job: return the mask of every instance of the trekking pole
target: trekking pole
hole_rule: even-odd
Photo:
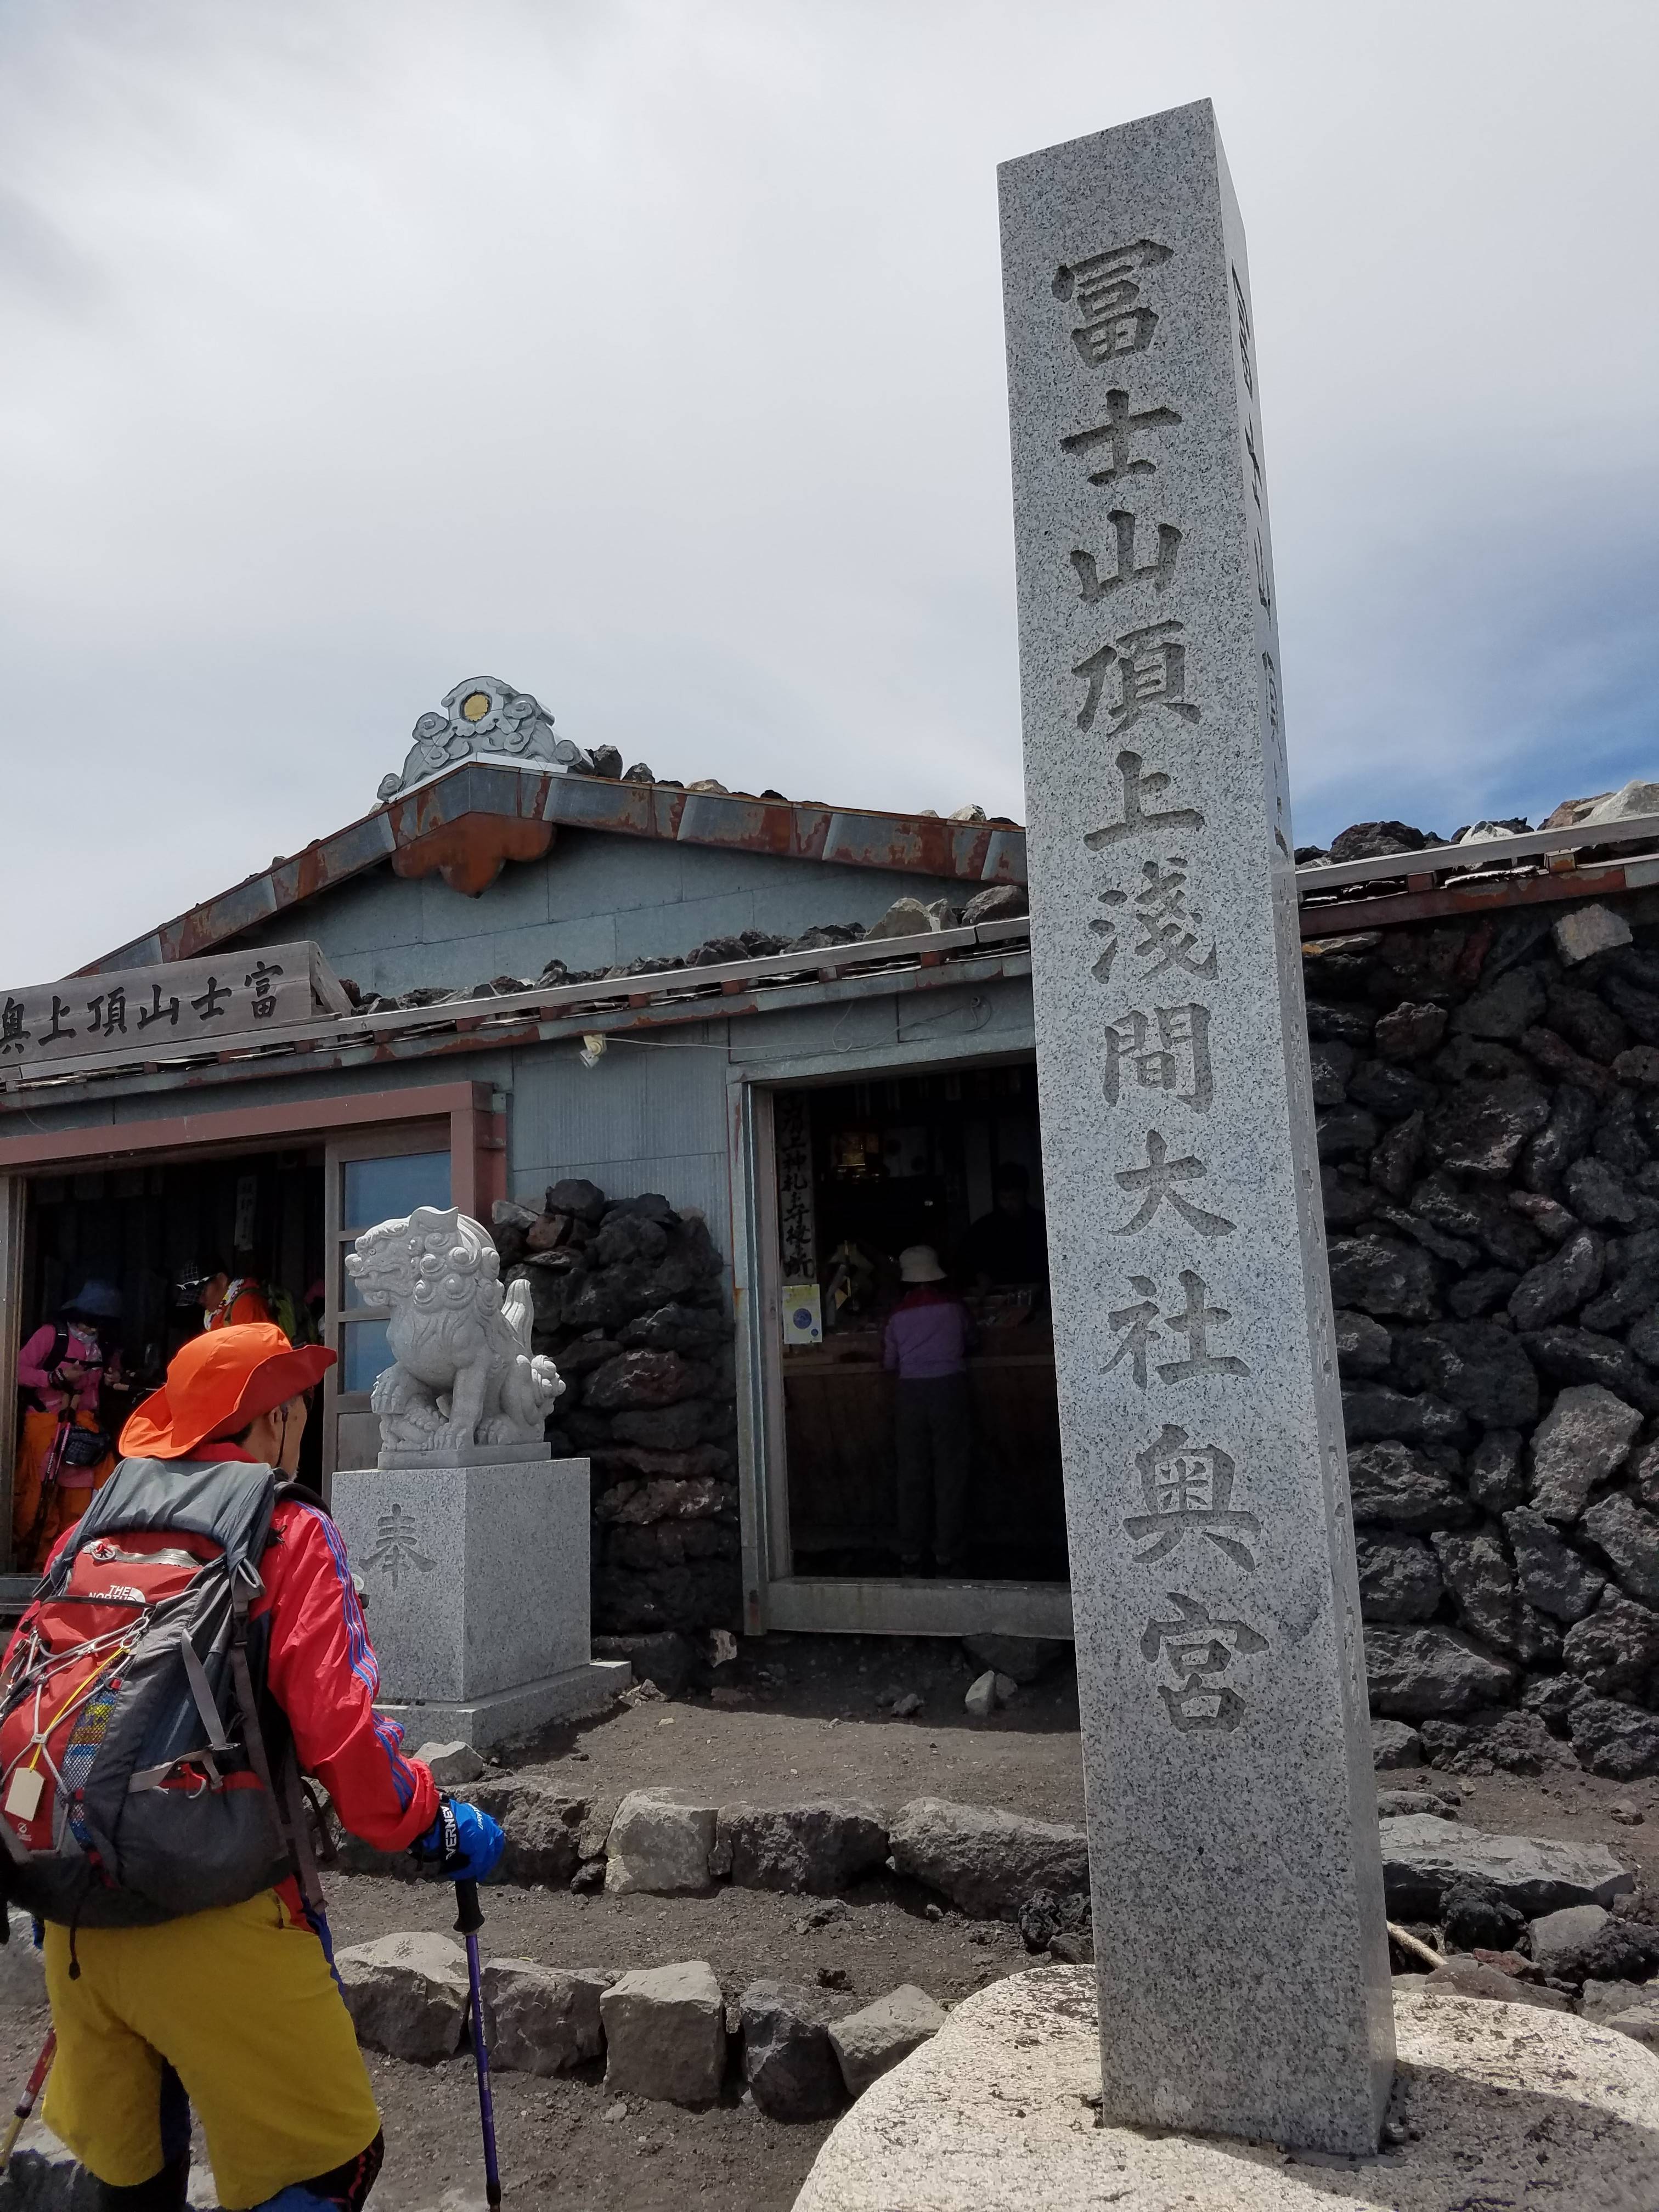
[[[467,1955],[471,2002],[471,2029],[477,2076],[485,2161],[486,2201],[492,2212],[501,2205],[501,2193],[482,1998],[478,1932],[483,1924],[477,1881],[465,1880],[455,1882],[458,1911],[455,1930],[463,1935]]]
[[[37,1507],[26,1543],[27,1558],[21,1563],[31,1572],[36,1571],[35,1555],[45,1531],[54,1492],[57,1488],[70,1431],[75,1425],[72,1407],[68,1406],[60,1415],[57,1430],[44,1463]]]
[[[6,2171],[24,2125],[30,2117],[55,2055],[56,2037],[55,2029],[49,2032],[0,2144],[0,2175]]]

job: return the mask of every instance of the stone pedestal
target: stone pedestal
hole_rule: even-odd
[[[957,2006],[939,2033],[867,2089],[828,2136],[794,2204],[794,2212],[1170,2212],[1177,2206],[1208,2212],[1468,2212],[1476,2206],[1522,2212],[1626,2212],[1659,2203],[1659,2067],[1638,2041],[1570,2014],[1509,2003],[1422,1994],[1425,1977],[1401,1977],[1392,1996],[1402,2063],[1386,2155],[1338,2161],[1328,2154],[1285,2152],[1264,2142],[1116,2126],[1101,2118],[1100,2042],[1088,1969],[1045,1967],[998,1981]]]
[[[1007,164],[1001,185],[1037,1061],[1108,2118],[1131,2124],[1225,2132],[1336,2153],[1375,2152],[1392,2069],[1388,1961],[1355,1562],[1310,1089],[1258,361],[1244,240],[1209,104],[1202,101]]]
[[[379,1708],[404,1724],[411,1741],[457,1739],[479,1747],[598,1710],[631,1679],[629,1664],[591,1658],[589,1462],[510,1459],[461,1467],[381,1468],[340,1473],[334,1478],[331,1509],[363,1589],[368,1625],[382,1674]]]

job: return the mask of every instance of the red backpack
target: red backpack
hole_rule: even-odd
[[[285,1722],[263,1693],[267,1631],[249,1612],[264,1590],[257,1566],[268,1540],[279,1484],[270,1468],[242,1462],[124,1461],[63,1543],[18,1631],[0,1680],[0,1883],[7,1897],[40,1917],[75,1926],[153,1923],[250,1898],[291,1871],[312,1872],[298,1773]]]

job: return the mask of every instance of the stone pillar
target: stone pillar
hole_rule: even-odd
[[[339,1472],[332,1483],[332,1511],[363,1588],[367,1623],[382,1674],[378,1708],[402,1723],[411,1748],[423,1741],[459,1740],[480,1747],[597,1711],[632,1679],[628,1662],[592,1661],[589,1645],[589,1462],[584,1458],[552,1461],[542,1446],[538,1458]]]
[[[1255,337],[1243,235],[1211,106],[1204,101],[1007,163],[1000,173],[1039,1084],[1089,1821],[1106,2118],[1347,2153],[1375,2152],[1393,2068],[1392,2014],[1355,1565],[1310,1096]]]

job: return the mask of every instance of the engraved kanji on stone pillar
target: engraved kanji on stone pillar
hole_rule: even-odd
[[[1039,1089],[1101,1999],[1103,2112],[1113,2121],[1208,2130],[1346,2154],[1375,2153],[1393,2071],[1392,2011],[1355,1571],[1309,1096],[1257,339],[1243,231],[1210,106],[1203,101],[1006,164],[1001,187]]]

